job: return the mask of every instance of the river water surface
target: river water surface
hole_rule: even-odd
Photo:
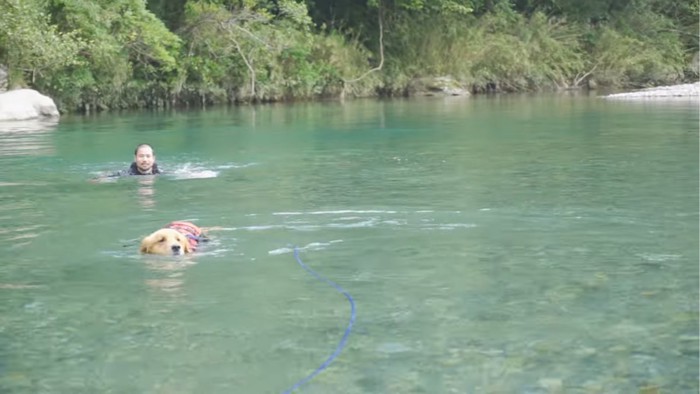
[[[305,264],[343,288],[354,298],[357,316],[345,346],[325,369],[294,391],[303,393],[698,393],[698,102],[609,102],[597,98],[541,95],[462,99],[369,100],[167,112],[64,116],[57,125],[0,123],[0,393],[282,393],[317,369],[336,349],[350,318],[350,303],[338,290],[302,269],[293,256],[294,246]],[[138,239],[176,218],[222,228],[190,258],[149,257],[138,255]],[[127,167],[139,142],[151,142],[165,175],[94,182],[91,178]]]

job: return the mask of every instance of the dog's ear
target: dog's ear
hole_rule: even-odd
[[[184,253],[187,254],[192,253],[193,251],[193,249],[189,241],[186,237],[183,243],[184,249]]]
[[[148,253],[151,245],[153,244],[152,240],[153,236],[149,235],[143,239],[140,245],[140,253]]]

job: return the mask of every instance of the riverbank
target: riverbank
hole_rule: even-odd
[[[610,99],[628,99],[632,100],[641,99],[663,99],[686,98],[696,99],[700,98],[700,82],[695,83],[666,86],[655,87],[632,92],[619,93],[603,96],[603,98]]]

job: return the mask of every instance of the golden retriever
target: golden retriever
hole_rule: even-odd
[[[140,252],[146,254],[169,255],[180,255],[189,254],[195,251],[199,243],[206,240],[203,229],[189,222],[181,221],[175,221],[145,237],[142,241],[140,247]]]

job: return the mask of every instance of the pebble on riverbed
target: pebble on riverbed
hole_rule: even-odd
[[[563,393],[563,383],[562,379],[554,378],[543,378],[538,380],[538,384],[541,388],[545,389],[548,393]]]

